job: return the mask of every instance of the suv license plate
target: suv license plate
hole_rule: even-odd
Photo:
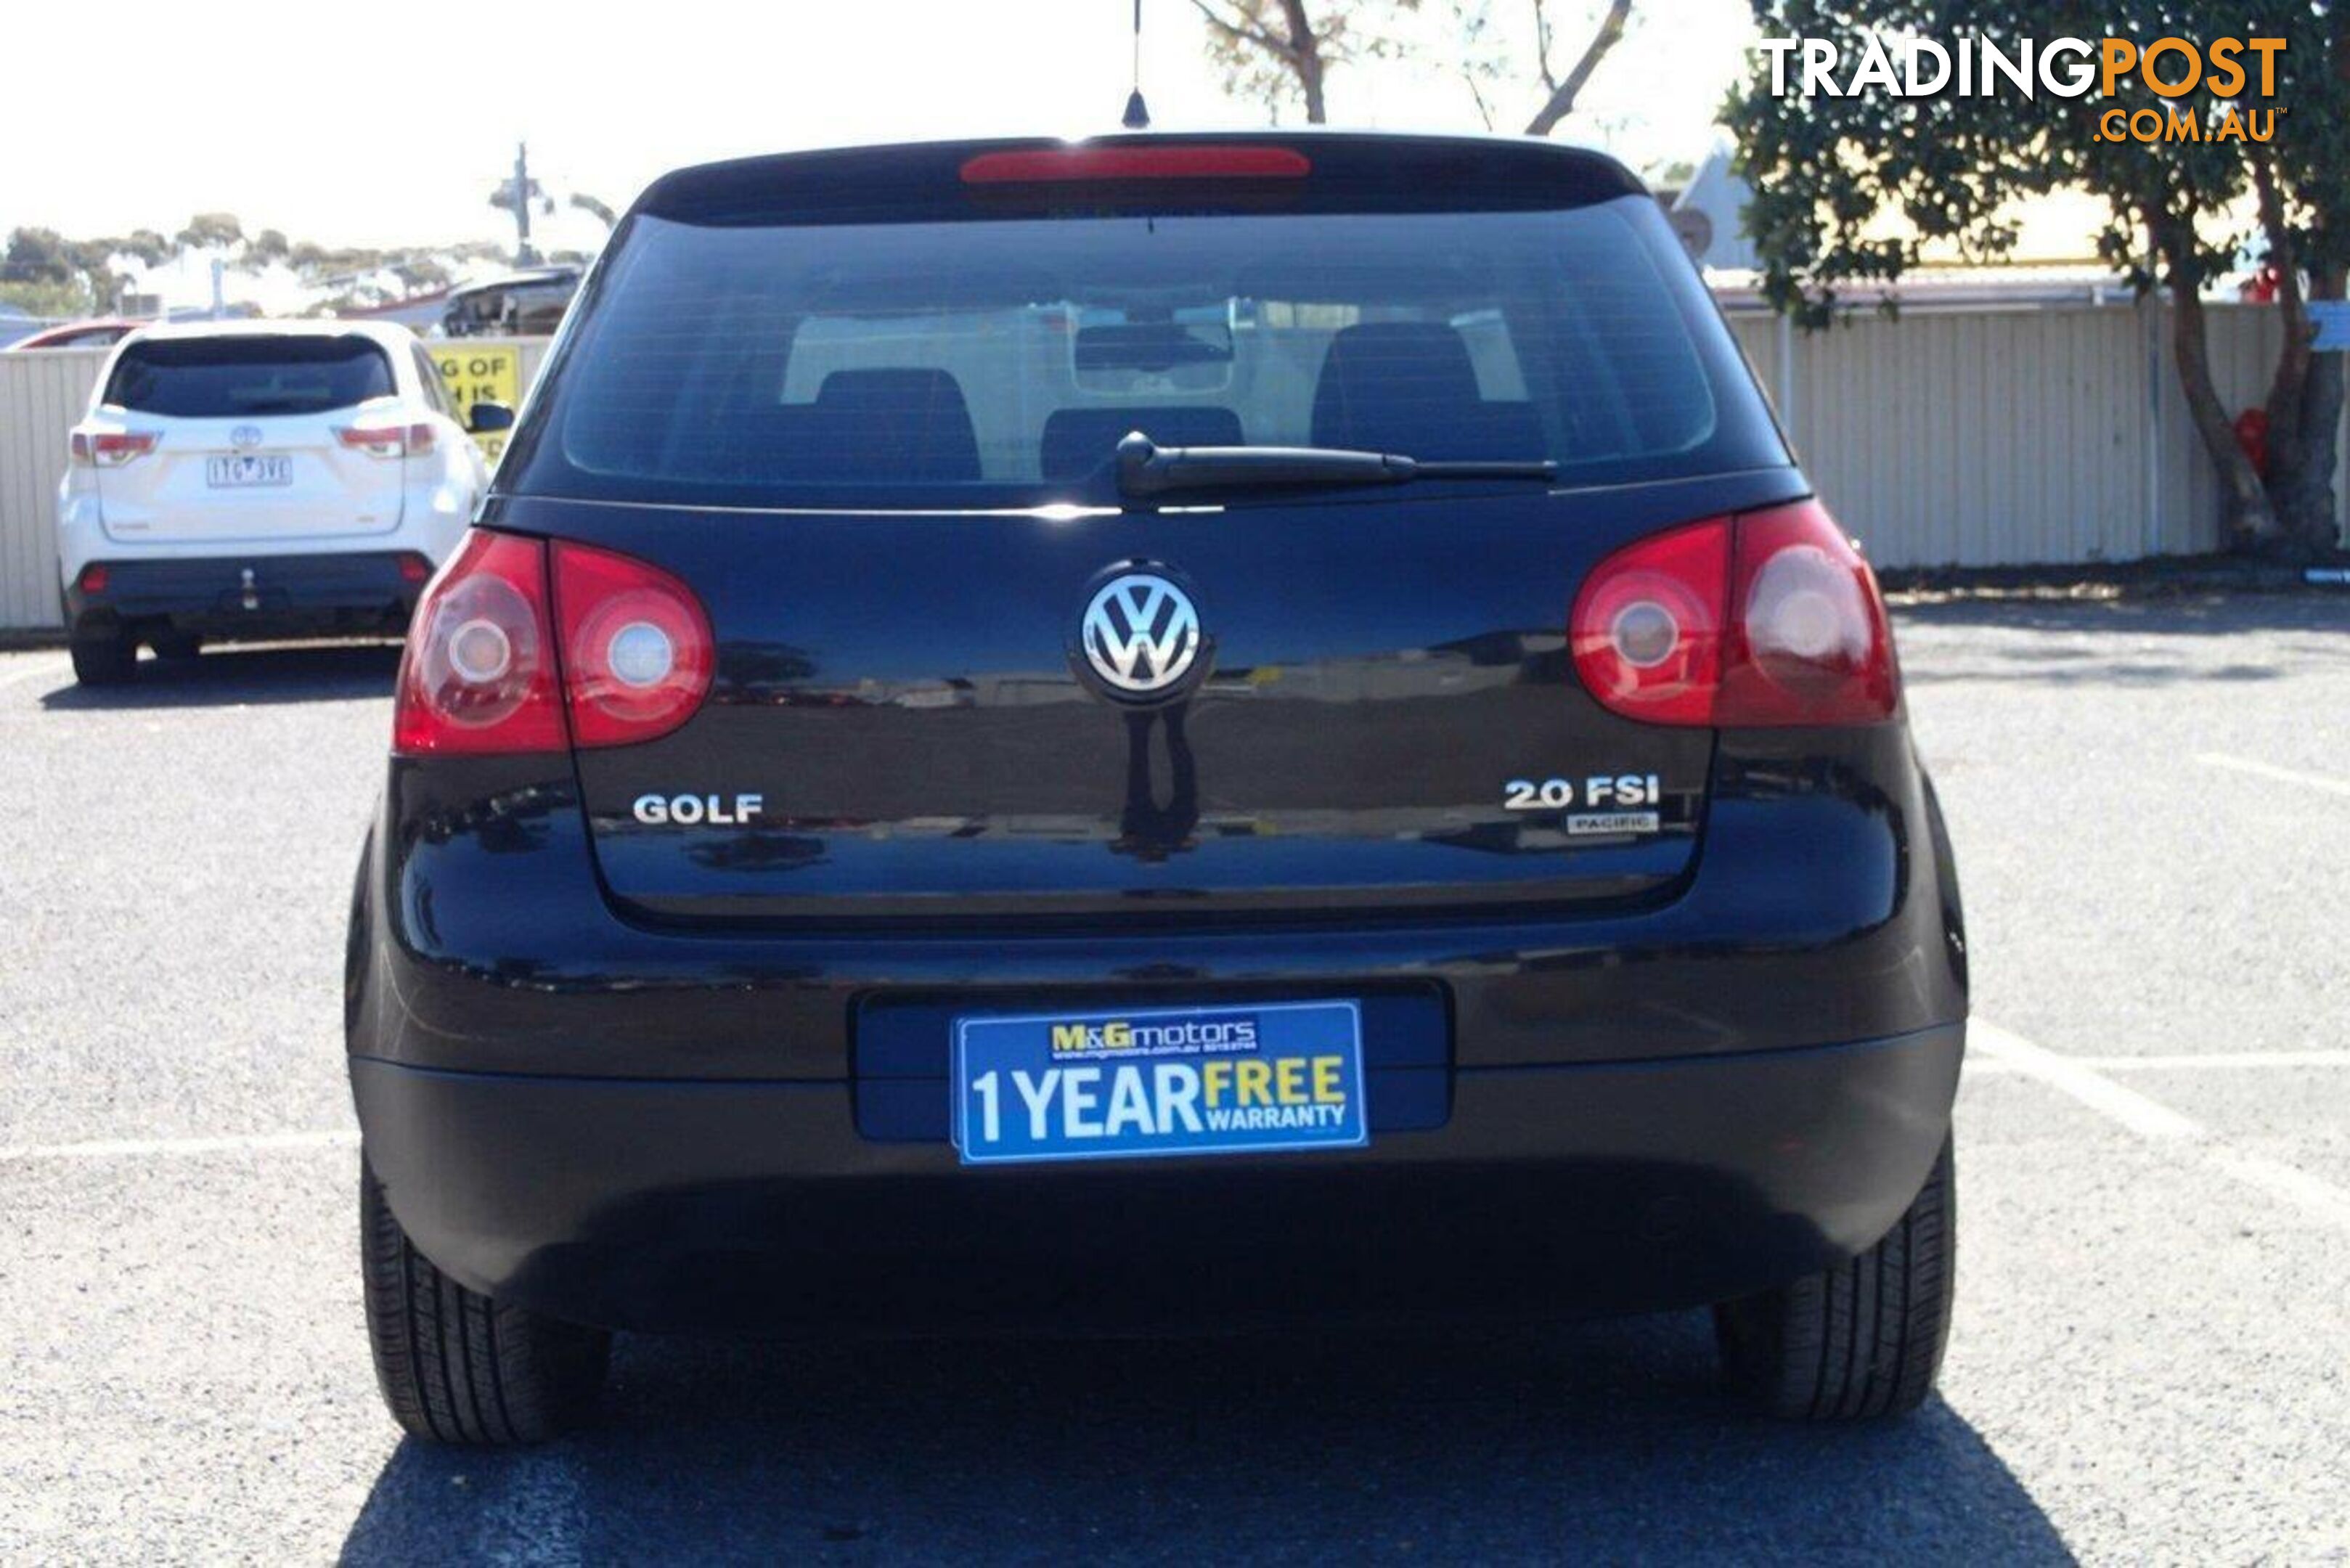
[[[292,483],[291,457],[286,456],[236,455],[210,457],[206,461],[206,478],[208,485],[218,488],[287,485]]]
[[[965,1165],[1151,1156],[1283,1152],[1365,1146],[1368,1140],[1363,1091],[1360,1010],[1352,1000],[1202,1008],[962,1017],[953,1023],[953,1137]]]

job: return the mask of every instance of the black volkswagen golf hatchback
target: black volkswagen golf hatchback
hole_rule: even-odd
[[[1517,140],[1272,134],[938,144],[795,154],[685,170],[651,186],[619,226],[564,326],[475,527],[428,588],[400,670],[388,785],[358,877],[347,983],[349,1068],[364,1137],[362,1242],[373,1350],[390,1411],[419,1436],[505,1443],[558,1431],[594,1399],[611,1332],[1221,1331],[1274,1315],[1579,1314],[1712,1306],[1731,1386],[1786,1416],[1864,1418],[1918,1406],[1937,1375],[1953,1282],[1950,1111],[1963,1043],[1966,961],[1950,849],[1908,731],[1886,612],[1870,570],[1813,495],[1711,300],[1650,196],[1605,156]]]

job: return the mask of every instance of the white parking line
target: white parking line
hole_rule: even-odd
[[[2085,1064],[2083,1058],[2067,1056],[1977,1019],[1969,1024],[1969,1044],[1992,1060],[2051,1085],[2148,1141],[2189,1151],[2207,1165],[2329,1223],[2350,1231],[2350,1192],[2282,1162],[2237,1149],[2191,1118]]]
[[[2310,1067],[2350,1067],[2350,1050],[2302,1050],[2298,1051],[2249,1051],[2238,1053],[2193,1053],[2071,1057],[2074,1062],[2102,1071],[2294,1068]]]
[[[67,660],[51,659],[34,661],[22,668],[0,672],[0,688],[47,676],[61,676],[71,668]]]
[[[2350,1050],[2293,1050],[2163,1054],[2120,1055],[2065,1055],[2065,1062],[2100,1072],[2236,1070],[2311,1068],[2350,1068]],[[2014,1064],[2002,1059],[1970,1057],[1967,1064],[1970,1071],[2015,1072],[2022,1070]]]
[[[359,1136],[356,1130],[320,1130],[200,1137],[95,1140],[85,1142],[0,1147],[0,1163],[19,1161],[94,1159],[291,1150],[358,1146]]]
[[[2055,1087],[2141,1137],[2152,1139],[2196,1138],[2203,1130],[2191,1119],[2080,1063],[1979,1019],[1967,1027],[1970,1046]]]
[[[2197,753],[2195,760],[2203,764],[2234,771],[2350,797],[2350,781],[2279,766],[2250,759],[2215,753]]]

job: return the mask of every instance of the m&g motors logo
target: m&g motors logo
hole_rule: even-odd
[[[1232,1051],[1254,1051],[1259,1044],[1258,1021],[1253,1014],[1228,1014],[1169,1019],[1108,1020],[1097,1023],[1073,1023],[1050,1024],[1050,1046],[1053,1058],[1121,1054],[1196,1054]]]
[[[1840,98],[1871,95],[1902,99],[2019,97],[2024,100],[2114,99],[2139,85],[2162,101],[2132,109],[2118,103],[2098,113],[2092,135],[2099,141],[2170,142],[2268,141],[2274,136],[2278,67],[2288,41],[2282,37],[2224,36],[2204,43],[2171,36],[2143,45],[2125,37],[1995,40],[1979,36],[1949,42],[1917,36],[1889,38],[1865,33],[1856,45],[1819,37],[1765,38],[1758,45],[1770,62],[1772,95]],[[2199,91],[2209,95],[2208,109],[2181,101]]]

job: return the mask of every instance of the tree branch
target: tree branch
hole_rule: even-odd
[[[2273,427],[2280,421],[2298,427],[2300,389],[2306,374],[2312,337],[2296,245],[2276,175],[2273,153],[2266,148],[2254,149],[2251,162],[2259,217],[2267,241],[2267,260],[2277,275],[2277,298],[2281,312],[2284,338],[2267,404]]]
[[[1471,95],[1477,111],[1485,130],[1489,132],[1492,131],[1494,123],[1491,109],[1479,84],[1474,69],[1465,63],[1461,67],[1461,76]]]
[[[2147,211],[2144,216],[2165,275],[2170,299],[2174,359],[2189,416],[2216,472],[2221,492],[2224,531],[2246,543],[2263,543],[2278,534],[2278,523],[2262,479],[2238,441],[2216,387],[2210,356],[2205,310],[2199,293],[2205,269],[2191,219],[2172,212]]]
[[[1547,100],[1526,126],[1525,134],[1544,137],[1573,110],[1577,97],[1607,53],[1622,39],[1631,9],[1631,0],[1613,0],[1579,60],[1564,79],[1554,86]],[[1547,53],[1544,49],[1544,70],[1547,80]],[[1538,24],[1542,19],[1541,7],[1537,5]]]
[[[1320,40],[1306,13],[1304,0],[1279,0],[1289,33],[1290,62],[1301,86],[1309,123],[1321,124],[1326,119],[1324,90],[1324,62],[1320,50]]]
[[[2248,148],[2260,223],[2267,239],[2267,262],[2275,273],[2283,338],[2264,405],[2267,421],[2267,469],[2262,475],[2280,521],[2290,534],[2332,534],[2330,485],[2321,492],[2311,484],[2308,470],[2312,451],[2304,411],[2311,386],[2315,332],[2307,309],[2298,246],[2278,177],[2272,148]],[[2308,500],[2321,493],[2328,504],[2320,516],[2309,516]],[[2324,449],[2329,463],[2333,454],[2330,442]]]
[[[1211,6],[1208,0],[1192,0],[1193,5],[1209,24],[1231,41],[1263,49],[1295,68],[1296,56],[1290,46],[1265,30],[1249,22],[1244,16],[1239,20],[1227,18]]]

